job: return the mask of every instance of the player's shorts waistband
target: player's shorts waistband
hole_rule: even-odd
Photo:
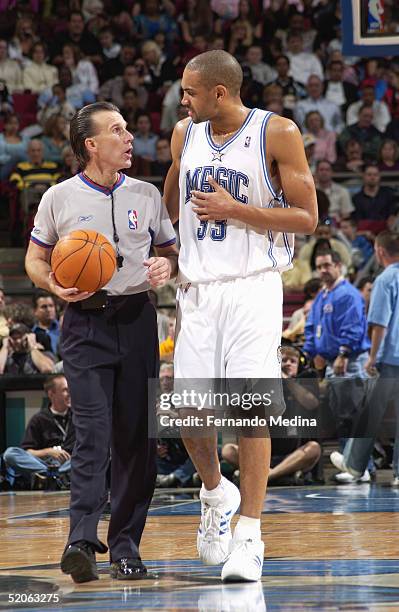
[[[132,306],[135,305],[143,304],[149,301],[148,291],[146,291],[135,294],[121,295],[110,295],[105,291],[101,290],[93,294],[90,298],[77,302],[72,302],[68,304],[81,310],[96,310],[105,309],[111,307],[115,307],[119,308],[126,305]]]

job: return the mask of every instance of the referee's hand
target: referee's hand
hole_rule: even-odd
[[[51,292],[63,300],[69,302],[75,302],[80,301],[86,299],[90,297],[95,293],[91,292],[79,292],[79,288],[65,288],[60,285],[56,282],[54,273],[50,271],[49,276],[49,287]]]
[[[151,257],[143,262],[146,267],[148,268],[147,273],[147,279],[151,287],[155,288],[163,286],[170,278],[172,268],[171,263],[168,258],[164,257]]]

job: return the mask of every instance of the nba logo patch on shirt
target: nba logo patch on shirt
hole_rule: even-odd
[[[133,210],[129,210],[128,213],[128,219],[129,229],[137,229],[138,225],[138,220],[137,211]]]
[[[248,136],[245,139],[245,141],[244,146],[248,148],[250,146],[251,138],[252,137]]]

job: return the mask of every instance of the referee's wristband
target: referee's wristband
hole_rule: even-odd
[[[339,351],[338,355],[342,357],[348,358],[351,352],[349,348],[345,346],[341,346],[339,349]]]

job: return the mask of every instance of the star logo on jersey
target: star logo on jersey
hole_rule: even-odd
[[[222,162],[222,156],[225,154],[218,151],[212,151],[212,161],[217,161]]]

